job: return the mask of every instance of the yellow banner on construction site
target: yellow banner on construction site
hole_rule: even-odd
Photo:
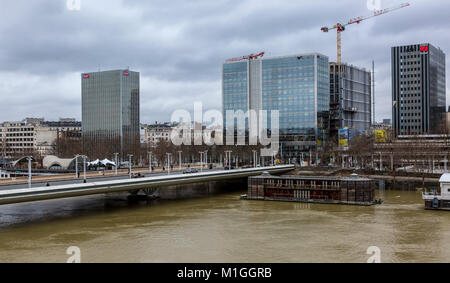
[[[375,130],[375,135],[374,133],[375,138],[375,142],[378,143],[384,143],[386,142],[386,138],[387,134],[385,130]]]

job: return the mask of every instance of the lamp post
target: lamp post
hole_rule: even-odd
[[[273,152],[272,157],[272,166],[276,166],[276,159],[275,159],[277,152]]]
[[[167,155],[167,161],[168,175],[170,175],[170,168],[171,170],[170,165],[171,165],[170,163],[170,159],[172,158],[170,158],[172,154],[170,153],[166,153]]]
[[[152,152],[148,152],[149,158],[149,172],[152,173]]]
[[[132,154],[128,154],[129,160],[129,177],[131,180],[132,176],[132,168],[131,163],[132,165],[132,159],[133,155]]]
[[[201,173],[203,170],[203,156],[204,152],[199,152],[200,156],[201,169]]]
[[[253,167],[256,168],[256,162],[257,158],[256,154],[256,150],[252,150],[253,154]]]
[[[27,156],[28,164],[28,187],[31,188],[32,179],[31,166],[31,162],[33,158],[34,157],[29,156],[28,158]]]
[[[229,164],[231,170],[232,162],[231,164],[232,160],[231,162],[232,158],[232,151],[230,151],[229,154],[229,161],[230,159]],[[239,159],[239,158],[240,157],[236,156],[236,168],[237,170]]]
[[[226,167],[231,167],[231,157],[232,151],[225,151],[227,163]]]
[[[83,182],[86,183],[86,162],[87,156],[83,155]]]
[[[118,173],[118,165],[119,167],[118,161],[118,157],[119,153],[114,153],[115,157],[115,174],[117,177]]]
[[[182,151],[178,151],[179,155],[179,169],[181,172],[182,168]]]
[[[76,162],[75,167],[75,179],[78,179],[78,160],[79,156],[78,153],[75,157],[75,164]]]

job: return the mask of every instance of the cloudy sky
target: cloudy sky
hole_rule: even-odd
[[[327,55],[332,61],[336,60],[336,32],[326,34],[320,31],[320,27],[346,21],[351,18],[370,14],[366,0],[185,0],[81,0],[81,7],[79,11],[68,10],[66,0],[1,0],[0,19],[0,121],[11,120],[20,120],[26,117],[43,117],[52,120],[62,117],[75,117],[81,120],[81,92],[80,73],[85,72],[129,67],[141,73],[141,122],[167,121],[175,109],[191,110],[194,101],[201,101],[206,109],[221,109],[221,63],[229,58],[264,51],[270,56],[317,52]],[[372,60],[376,61],[377,107],[377,120],[391,117],[390,46],[429,42],[450,53],[450,28],[448,14],[450,10],[450,0],[411,0],[411,6],[349,27],[343,35],[343,60],[354,65],[370,69]],[[382,8],[402,3],[408,0],[381,0]],[[447,96],[450,85],[447,79]]]

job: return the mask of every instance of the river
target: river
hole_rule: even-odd
[[[450,262],[450,212],[440,211],[425,211],[420,192],[386,191],[386,201],[383,205],[370,207],[256,201],[239,200],[240,191],[217,194],[195,199],[166,201],[160,200],[149,203],[131,203],[118,196],[100,196],[4,206],[0,208],[0,262],[66,262],[69,257],[66,253],[67,247],[74,246],[81,248],[81,262],[366,262],[369,257],[366,253],[369,246],[376,246],[381,250],[381,262]]]

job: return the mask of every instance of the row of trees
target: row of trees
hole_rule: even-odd
[[[261,146],[237,146],[215,145],[211,146],[203,145],[187,145],[175,146],[169,141],[161,140],[153,147],[145,148],[146,153],[151,151],[153,162],[157,162],[161,166],[167,163],[167,154],[171,155],[172,164],[179,164],[179,154],[181,151],[181,160],[182,164],[200,162],[201,157],[205,158],[206,155],[208,162],[217,163],[222,163],[226,155],[225,151],[232,151],[232,157],[234,161],[237,156],[239,164],[250,164],[253,160],[253,150],[257,150],[259,158]]]
[[[382,161],[381,167],[389,169],[395,172],[396,168],[414,165],[417,168],[428,168],[432,162],[439,166],[445,158],[450,159],[450,133],[444,134],[435,140],[425,139],[418,136],[406,140],[397,140],[392,131],[387,131],[386,141],[382,143],[375,143],[375,138],[373,134],[359,135],[349,142],[348,150],[341,150],[336,140],[328,140],[323,149],[305,155],[311,164],[316,164],[316,156],[323,166],[333,161],[338,165],[343,163],[343,157],[362,168],[380,167],[380,161]],[[259,158],[261,146],[209,146],[205,145],[177,146],[168,141],[162,139],[156,144],[141,145],[138,141],[121,152],[119,139],[82,139],[80,135],[64,134],[59,136],[47,154],[52,154],[62,158],[72,158],[77,154],[85,154],[91,159],[114,158],[114,153],[120,153],[120,160],[128,160],[128,154],[132,154],[135,163],[148,164],[149,152],[152,152],[152,161],[163,167],[167,162],[167,154],[171,155],[171,164],[178,164],[180,151],[183,164],[192,163],[201,161],[199,152],[207,152],[208,162],[223,162],[227,151],[232,151],[233,162],[237,156],[240,164],[250,164],[253,160],[253,150],[257,151]],[[43,156],[35,149],[28,152],[18,152],[11,158],[18,158],[31,154],[37,160],[42,160]],[[4,157],[7,150],[7,143],[0,138],[0,149]],[[270,162],[270,158],[266,158],[266,165]],[[132,139],[139,141],[136,136]]]
[[[75,139],[67,136],[62,136],[56,140],[53,154],[62,158],[71,158],[77,154],[86,154],[90,159],[105,158],[113,159],[115,153],[119,153],[120,160],[128,160],[128,155],[131,154],[135,163],[149,163],[149,153],[152,152],[152,161],[160,166],[167,164],[167,154],[171,155],[172,164],[179,164],[179,152],[182,152],[182,164],[200,162],[200,152],[207,153],[208,162],[223,162],[225,155],[225,151],[233,151],[232,157],[239,156],[240,163],[248,163],[252,161],[253,157],[253,150],[257,150],[259,155],[260,146],[217,146],[197,145],[185,146],[187,145],[176,146],[170,141],[162,139],[157,144],[136,144],[124,149],[122,153],[120,147],[120,140],[108,139],[99,140],[97,139],[83,139],[79,138]]]
[[[367,134],[356,136],[349,144],[348,150],[342,150],[335,144],[329,143],[322,153],[327,158],[335,157],[337,162],[342,162],[342,158],[347,158],[347,160],[352,160],[353,164],[361,168],[381,168],[393,172],[395,177],[399,168],[404,168],[409,167],[418,172],[426,172],[431,171],[435,168],[444,166],[445,162],[450,159],[450,134],[444,133],[439,135],[426,137],[418,135],[400,139],[397,139],[392,131],[386,131],[385,141],[377,143],[373,134]]]

